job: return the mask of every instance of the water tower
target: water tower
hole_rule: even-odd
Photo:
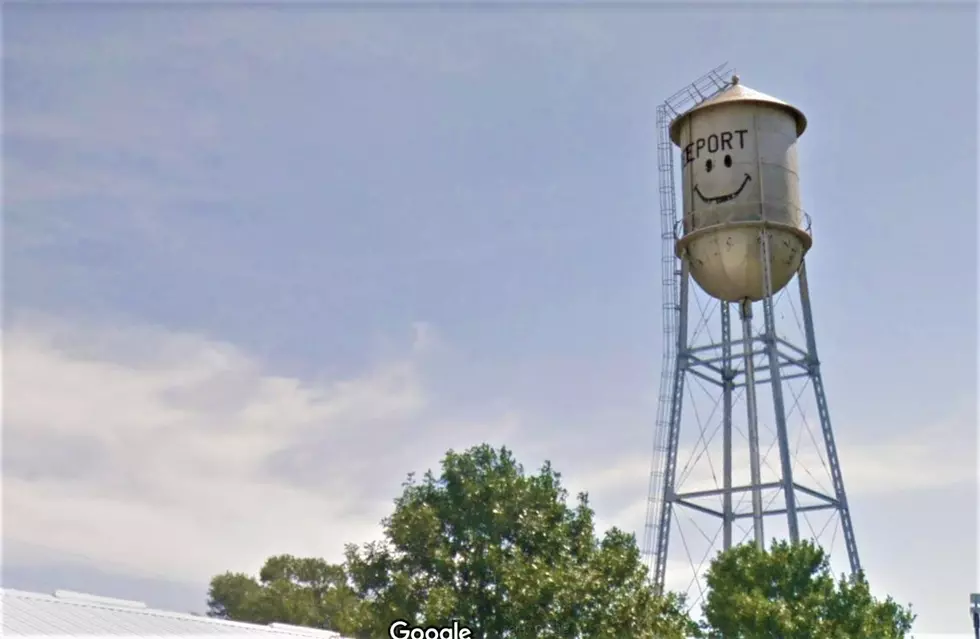
[[[660,199],[662,217],[665,351],[644,544],[656,585],[664,589],[672,546],[681,546],[692,566],[697,563],[685,538],[671,544],[680,511],[713,523],[717,530],[714,537],[697,527],[710,546],[692,572],[694,581],[717,551],[749,540],[762,547],[772,537],[809,538],[828,548],[809,520],[820,510],[837,520],[851,573],[861,570],[844,485],[821,376],[804,259],[812,245],[808,217],[801,208],[797,145],[808,124],[803,112],[785,102],[748,88],[721,66],[674,95],[658,109]],[[791,382],[809,387],[806,396],[813,405],[811,437],[815,453],[799,455],[807,424],[801,404],[805,394],[787,391]],[[675,187],[676,157],[679,161],[683,215],[677,220]],[[797,316],[798,336],[790,337],[788,314]],[[823,464],[827,480],[821,483],[810,467]],[[686,393],[696,385],[705,391],[699,403]],[[691,476],[701,483],[688,490],[681,484]],[[773,437],[764,455],[762,430]],[[710,463],[712,450],[721,458],[718,465]],[[799,287],[796,296],[789,285],[795,277]],[[681,469],[682,452],[691,459]],[[733,309],[741,322],[733,327]],[[706,404],[715,407],[707,420]],[[692,443],[681,444],[685,434]]]

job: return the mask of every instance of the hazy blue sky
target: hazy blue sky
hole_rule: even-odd
[[[272,552],[313,553],[336,559],[344,542],[370,539],[405,473],[430,467],[446,449],[486,441],[509,444],[529,466],[550,457],[572,487],[589,489],[601,521],[641,532],[661,354],[660,250],[656,176],[655,105],[693,78],[727,59],[748,86],[795,103],[811,120],[800,147],[804,206],[813,218],[815,242],[809,265],[824,372],[863,560],[876,589],[917,607],[922,632],[967,630],[967,593],[976,588],[977,22],[973,6],[670,5],[603,8],[425,8],[229,7],[7,6],[4,17],[4,499],[5,585],[45,590],[68,588],[147,600],[160,606],[202,609],[206,579],[222,569],[253,571]]]

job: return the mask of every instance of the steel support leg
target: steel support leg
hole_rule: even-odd
[[[827,401],[823,385],[816,345],[811,303],[805,261],[800,267],[798,276],[803,318],[806,335],[808,370],[814,390],[821,427],[828,458],[835,495],[838,505],[841,526],[852,574],[856,575],[862,571],[847,500],[838,453],[831,424]]]
[[[780,460],[783,489],[790,542],[795,543],[799,542],[799,526],[796,499],[795,485],[793,479],[792,456],[789,440],[781,376],[774,312],[774,304],[771,271],[771,233],[764,227],[760,235],[760,248],[763,271],[764,297],[762,301],[764,310],[765,331],[763,338],[766,347],[775,417],[775,424]]]
[[[672,387],[667,450],[664,475],[663,504],[660,516],[654,574],[654,585],[659,591],[663,592],[673,504],[675,503],[677,463],[685,374],[688,364],[688,333],[689,275],[689,263],[685,257],[681,261],[681,270],[679,294],[679,312],[677,338],[677,356]]]
[[[734,515],[732,503],[733,469],[732,450],[732,433],[733,385],[734,372],[732,364],[731,321],[730,303],[721,300],[722,344],[723,408],[723,516],[723,549],[728,550],[733,544],[733,529]]]
[[[761,485],[761,466],[759,445],[758,418],[753,347],[752,306],[750,300],[744,300],[741,304],[741,314],[743,338],[745,378],[745,393],[747,409],[750,465],[750,475],[752,498],[752,513],[754,536],[755,543],[760,549],[764,548],[763,511]]]

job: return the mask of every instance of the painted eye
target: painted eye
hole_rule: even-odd
[[[713,167],[713,163],[711,159],[707,159],[705,164],[705,168],[706,172],[710,172],[711,171]]]
[[[725,155],[724,159],[724,163],[726,167],[731,167],[732,165],[732,159],[730,155]]]

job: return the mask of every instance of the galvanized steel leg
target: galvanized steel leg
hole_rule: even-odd
[[[820,422],[828,458],[834,491],[839,513],[842,531],[852,574],[857,575],[861,570],[860,562],[837,450],[831,423],[827,401],[823,385],[816,345],[812,311],[805,262],[800,267],[798,275],[802,309],[807,345],[808,372],[814,389]]]
[[[754,358],[753,350],[752,305],[749,300],[744,300],[741,304],[745,377],[745,390],[747,410],[750,465],[750,474],[752,501],[752,512],[754,536],[755,543],[760,549],[764,548],[763,510],[761,488],[761,467],[759,443],[757,401],[756,394]]]
[[[732,420],[734,377],[732,361],[731,322],[730,302],[721,301],[722,345],[723,419],[723,528],[723,549],[727,550],[732,547],[734,514],[732,504],[733,471],[732,448]]]
[[[764,310],[765,330],[763,338],[766,347],[775,416],[775,424],[780,460],[789,536],[791,543],[799,542],[799,527],[795,487],[793,479],[792,456],[789,440],[783,392],[777,339],[775,325],[773,291],[771,275],[771,236],[769,231],[764,227],[760,235],[760,244],[763,273],[764,295],[762,301]]]
[[[677,463],[685,374],[688,364],[688,342],[689,264],[686,257],[682,259],[679,295],[679,319],[677,335],[677,359],[675,367],[671,401],[667,453],[664,475],[663,506],[660,517],[654,574],[654,585],[659,591],[663,592],[673,504],[676,498],[676,481]]]

